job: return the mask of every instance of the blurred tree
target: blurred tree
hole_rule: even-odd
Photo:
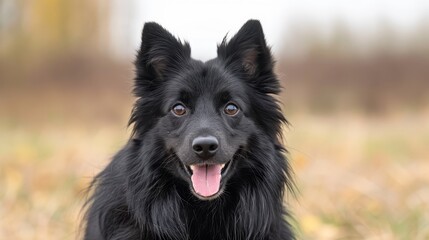
[[[5,42],[1,44],[0,51],[9,55],[19,56],[25,53],[26,57],[33,55],[48,54],[59,54],[78,49],[84,52],[91,50],[100,52],[106,45],[107,28],[108,12],[108,2],[99,0],[88,1],[82,0],[40,0],[36,1],[26,0],[16,0],[14,1],[0,0],[0,7],[1,19],[0,32],[5,38]]]
[[[410,40],[413,46],[415,46],[415,49],[413,49],[416,53],[420,53],[419,54],[428,56],[429,54],[429,15],[428,15],[421,19],[421,20],[419,24],[411,36],[411,40]]]
[[[347,26],[345,22],[340,19],[337,19],[334,24],[331,34],[329,35],[329,39],[325,47],[325,56],[333,55],[336,56],[349,56],[352,54],[357,54],[352,52],[359,45],[354,41],[354,37],[350,31],[351,27]]]

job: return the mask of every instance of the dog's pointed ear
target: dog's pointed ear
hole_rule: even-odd
[[[273,63],[269,47],[267,46],[261,24],[258,20],[248,20],[241,28],[236,35],[234,35],[227,43],[226,36],[218,48],[218,57],[224,60],[228,68],[232,68],[233,71],[240,71],[251,77],[257,77],[262,72],[268,70],[268,71],[272,70]]]
[[[191,52],[189,44],[186,42],[183,43],[172,35],[172,34],[155,22],[149,22],[144,25],[142,36],[142,42],[135,61],[136,73],[136,81],[152,81],[156,79],[163,79],[169,71],[173,71],[178,68],[180,64],[190,59],[190,54]]]

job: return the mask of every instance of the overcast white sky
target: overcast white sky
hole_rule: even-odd
[[[241,25],[249,19],[259,19],[263,26],[267,41],[275,51],[281,46],[280,41],[289,33],[289,28],[301,22],[315,24],[323,31],[329,32],[337,20],[342,20],[354,31],[359,31],[364,34],[371,31],[382,21],[387,21],[405,33],[423,19],[429,20],[429,1],[425,0],[361,0],[357,1],[347,0],[325,0],[317,1],[303,0],[299,1],[277,0],[221,0],[217,1],[211,0],[132,0],[128,1],[116,0],[110,0],[112,4],[111,38],[114,51],[119,55],[127,57],[134,54],[140,43],[140,36],[143,24],[148,21],[155,21],[161,24],[175,35],[190,42],[192,50],[192,56],[198,59],[207,60],[216,56],[216,46],[228,32],[232,35],[239,29]]]

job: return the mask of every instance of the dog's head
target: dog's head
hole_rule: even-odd
[[[273,63],[270,51],[266,44],[262,28],[258,20],[250,20],[228,42],[225,38],[218,48],[218,57],[204,63],[190,58],[191,51],[189,44],[182,42],[156,23],[146,23],[143,30],[142,43],[135,62],[136,68],[135,93],[138,98],[130,121],[134,124],[135,137],[143,137],[150,132],[161,139],[169,155],[167,163],[163,165],[174,175],[189,183],[191,191],[199,198],[205,200],[215,198],[222,193],[226,183],[236,172],[239,157],[251,148],[248,141],[252,135],[263,134],[274,140],[284,119],[276,102],[271,95],[279,92],[279,83],[273,72]]]

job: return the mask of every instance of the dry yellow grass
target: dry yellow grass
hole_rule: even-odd
[[[410,239],[429,240],[429,116],[424,114],[406,116],[405,113],[395,116],[372,118],[355,115],[332,116],[327,118],[305,115],[292,117],[293,127],[286,133],[292,164],[296,172],[297,182],[300,193],[297,201],[292,201],[292,208],[300,225],[303,239],[384,239],[389,240]]]
[[[72,127],[68,128],[46,128],[35,130],[31,130],[24,128],[5,128],[1,126],[0,183],[2,190],[0,194],[0,212],[2,217],[0,221],[0,239],[75,239],[77,234],[80,209],[84,199],[83,191],[90,181],[91,177],[98,172],[107,161],[116,148],[126,139],[126,132],[114,131],[108,126],[104,126],[94,129],[89,129]]]

